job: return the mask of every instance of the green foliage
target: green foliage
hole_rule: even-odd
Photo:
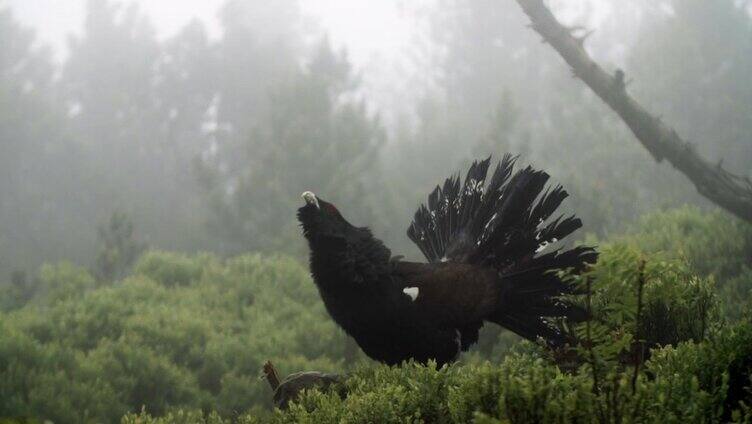
[[[146,251],[133,268],[133,275],[115,283],[98,282],[84,269],[68,263],[45,265],[33,279],[19,278],[34,291],[27,303],[0,317],[0,416],[51,419],[57,422],[117,421],[127,412],[126,422],[218,422],[230,419],[246,422],[470,422],[529,422],[554,421],[606,422],[617,416],[625,422],[685,420],[699,422],[749,417],[749,376],[752,369],[752,328],[748,323],[725,329],[721,323],[712,279],[744,270],[743,261],[724,258],[723,251],[736,255],[744,246],[728,239],[739,224],[687,209],[646,217],[641,231],[600,246],[600,261],[576,281],[591,285],[590,307],[595,320],[574,329],[587,343],[575,350],[577,358],[562,371],[533,343],[519,343],[507,332],[486,331],[484,343],[453,366],[440,369],[409,364],[401,368],[359,367],[342,386],[349,396],[341,399],[339,390],[308,393],[287,412],[271,412],[271,391],[259,377],[261,364],[271,358],[283,373],[304,370],[343,372],[363,354],[353,354],[349,341],[327,316],[305,268],[289,257],[248,255],[222,261],[209,254],[190,255],[161,251]],[[708,278],[694,274],[703,269]]]
[[[167,287],[178,286],[186,286],[200,279],[205,267],[214,259],[210,256],[205,256],[194,258],[184,254],[161,251],[149,251],[141,257],[135,267],[134,273],[137,275],[143,275],[162,285]]]
[[[575,365],[563,369],[554,364],[540,346],[527,342],[520,343],[499,362],[484,361],[478,351],[454,365],[437,369],[433,363],[426,366],[410,363],[397,367],[374,365],[357,367],[343,383],[326,392],[308,391],[286,411],[267,412],[256,410],[238,419],[242,422],[311,423],[410,422],[454,423],[619,422],[722,422],[733,418],[740,421],[749,414],[752,361],[752,325],[747,320],[732,327],[719,327],[717,304],[711,280],[695,276],[686,263],[663,255],[645,254],[633,244],[621,242],[602,246],[600,261],[578,280],[589,281],[593,291],[589,299],[594,318],[588,337],[583,326],[576,329],[585,341],[576,351]],[[159,418],[146,413],[126,416],[127,423],[181,423],[189,415],[197,422],[216,422],[219,417],[186,410]],[[635,356],[637,347],[646,349],[642,357]]]
[[[631,232],[617,239],[637,246],[648,255],[660,254],[669,259],[676,259],[687,262],[693,272],[703,277],[712,278],[716,283],[725,315],[730,318],[740,318],[746,302],[752,295],[752,262],[752,225],[731,217],[727,213],[718,210],[704,213],[693,207],[682,208],[649,214],[639,220]]]
[[[335,392],[323,393],[317,391],[305,392],[300,400],[286,411],[278,411],[272,416],[262,414],[264,422],[287,423],[360,423],[364,422],[401,423],[429,422],[434,423],[506,423],[575,422],[598,423],[680,422],[701,423],[720,421],[725,387],[722,378],[718,387],[704,388],[694,373],[701,364],[687,363],[681,373],[658,363],[679,351],[665,347],[649,367],[650,377],[645,373],[640,374],[633,392],[629,375],[625,373],[608,375],[608,383],[598,391],[593,390],[592,381],[586,372],[568,374],[536,355],[515,353],[498,366],[487,363],[451,366],[438,369],[433,365],[424,366],[408,362],[399,367],[378,366],[358,369],[343,384],[348,393],[344,398]],[[128,423],[181,423],[186,412],[167,418],[152,418],[144,414],[126,417]],[[687,344],[683,353],[699,356],[708,345]],[[261,418],[246,415],[240,422],[252,422]],[[216,422],[200,416],[195,414],[196,422]]]
[[[724,407],[723,418],[728,421],[734,413],[742,414],[752,400],[752,347],[752,326],[748,321],[743,324],[723,329],[705,342],[698,344],[684,343],[674,348],[665,348],[656,350],[647,365],[648,372],[658,375],[692,375],[701,389],[716,395]]]
[[[51,304],[60,301],[78,298],[88,291],[96,287],[96,281],[85,268],[80,267],[68,262],[60,262],[55,264],[46,264],[41,267],[37,275],[32,278],[28,278],[25,273],[19,272],[15,273],[9,286],[4,287],[0,286],[0,295],[3,299],[0,303],[0,311],[8,311],[19,308],[32,301],[38,304]]]
[[[127,272],[141,253],[145,250],[146,246],[135,239],[133,225],[128,216],[122,213],[116,212],[111,215],[108,225],[98,227],[98,237],[100,248],[96,258],[94,273],[101,279],[108,281],[122,278]]]
[[[400,367],[381,366],[358,370],[344,384],[349,394],[344,399],[335,393],[308,392],[286,412],[278,412],[272,421],[281,423],[370,422],[423,422],[454,423],[477,422],[499,423],[576,422],[689,422],[693,423],[720,422],[736,410],[737,417],[744,413],[744,403],[728,402],[729,372],[735,361],[752,351],[749,337],[752,325],[743,324],[725,332],[716,339],[700,343],[685,342],[676,347],[660,348],[632,382],[632,367],[604,372],[602,383],[595,387],[587,363],[574,373],[565,373],[536,353],[513,353],[497,366],[489,363],[450,366],[440,369],[408,363]]]
[[[589,284],[591,295],[577,298],[590,311],[594,319],[578,326],[577,331],[580,338],[585,338],[587,330],[591,332],[589,338],[595,340],[605,351],[600,352],[600,356],[616,358],[632,349],[632,342],[639,342],[650,348],[658,346],[673,345],[689,340],[700,341],[704,339],[709,327],[718,320],[717,305],[712,283],[708,280],[695,276],[683,262],[663,259],[660,255],[647,256],[635,247],[620,243],[602,246],[597,264],[586,272],[570,278],[585,290]]]
[[[39,284],[37,288],[38,294],[35,296],[41,296],[46,302],[51,304],[58,301],[75,300],[81,296],[88,290],[92,289],[95,285],[95,281],[86,269],[77,266],[67,262],[63,262],[52,265],[47,264],[42,267],[39,274]]]
[[[550,46],[541,45],[519,9],[503,9],[496,0],[442,1],[429,18],[440,65],[420,77],[432,86],[419,103],[402,105],[417,121],[398,126],[394,142],[384,143],[385,133],[344,53],[335,52],[326,41],[304,48],[309,35],[298,34],[296,1],[227,2],[220,13],[221,37],[212,41],[201,24],[191,24],[163,41],[136,7],[121,7],[109,1],[89,1],[83,31],[73,39],[58,79],[50,53],[5,10],[0,10],[0,270],[11,281],[0,288],[0,417],[52,419],[56,422],[115,422],[127,411],[126,422],[339,421],[527,422],[532,421],[752,421],[749,381],[752,339],[747,323],[728,328],[716,318],[742,319],[752,288],[752,227],[720,212],[705,214],[688,207],[646,216],[616,243],[603,246],[601,262],[580,280],[595,289],[589,300],[596,320],[575,329],[591,343],[578,349],[580,366],[565,373],[548,362],[535,347],[506,332],[486,327],[478,347],[455,367],[360,368],[345,384],[350,397],[310,392],[289,413],[270,416],[270,391],[257,377],[261,363],[271,357],[282,371],[309,369],[341,371],[362,356],[327,317],[304,267],[287,257],[244,256],[224,261],[211,256],[148,251],[124,280],[142,249],[124,215],[113,215],[99,233],[100,249],[93,273],[60,259],[84,261],[95,255],[93,223],[108,218],[100,213],[124,205],[150,243],[164,248],[299,251],[303,244],[293,223],[298,193],[308,188],[337,203],[354,223],[372,225],[397,253],[417,253],[402,234],[417,200],[467,157],[510,151],[548,171],[572,193],[570,206],[599,235],[626,227],[639,213],[679,202],[699,202],[695,188],[666,165],[656,165],[630,133],[551,58]],[[695,0],[655,2],[649,2],[636,43],[629,43],[627,75],[634,75],[634,93],[698,145],[704,156],[724,158],[732,170],[746,172],[750,159],[750,17],[744,2]],[[215,240],[197,230],[208,220]],[[613,34],[631,23],[622,13]],[[195,184],[196,170],[209,193],[202,193]],[[27,271],[48,260],[36,275]],[[411,92],[399,90],[399,103]],[[613,45],[603,31],[602,45]]]
[[[271,391],[259,377],[262,363],[271,358],[282,372],[293,372],[302,369],[345,370],[345,337],[327,316],[305,268],[289,257],[249,255],[222,261],[210,255],[189,256],[153,251],[145,254],[135,268],[134,275],[112,285],[95,288],[94,280],[85,270],[66,264],[44,267],[39,278],[50,288],[44,298],[0,317],[0,417],[30,417],[63,422],[116,422],[124,413],[144,410],[148,414],[163,415],[177,408],[214,410],[224,417],[233,417],[251,408],[271,405]]]
[[[622,238],[635,243],[648,253],[666,252],[675,258],[684,259],[691,265],[693,270],[703,276],[714,276],[719,283],[750,269],[748,260],[752,252],[752,225],[732,217],[720,210],[702,212],[694,207],[685,206],[681,208],[649,214],[640,219],[631,233]]]

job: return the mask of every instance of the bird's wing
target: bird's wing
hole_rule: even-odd
[[[497,307],[500,299],[500,286],[497,272],[491,268],[459,263],[422,263],[398,261],[394,263],[393,272],[399,290],[412,301],[412,305],[422,314],[427,315],[444,324],[457,326],[466,323],[481,321]]]

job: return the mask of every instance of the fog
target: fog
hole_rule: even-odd
[[[228,416],[270,403],[255,374],[267,355],[276,355],[291,373],[306,365],[335,370],[365,358],[327,316],[307,272],[308,249],[295,215],[307,189],[334,204],[353,225],[368,227],[396,255],[423,260],[405,233],[416,210],[435,186],[479,159],[518,155],[518,164],[544,170],[570,194],[559,213],[581,217],[584,228],[566,241],[601,245],[673,230],[644,244],[678,260],[703,279],[719,282],[719,297],[739,300],[749,291],[751,240],[739,213],[716,199],[669,155],[651,154],[620,117],[579,78],[550,43],[543,42],[516,0],[304,0],[113,1],[0,0],[0,375],[33,376],[10,389],[0,383],[0,397],[22,386],[28,393],[0,403],[0,415],[50,418],[59,422],[110,422],[142,405],[158,416],[176,404]],[[748,2],[732,0],[554,0],[546,2],[556,17],[583,40],[585,51],[657,122],[673,129],[685,148],[730,182],[752,186],[752,16]],[[5,333],[36,364],[11,373],[4,363]],[[499,332],[483,336],[480,358],[493,357],[512,339]],[[54,404],[72,382],[75,400]],[[706,247],[730,257],[692,256]],[[153,380],[170,389],[127,383]],[[115,366],[112,357],[141,358]],[[647,247],[638,260],[654,258]]]
[[[66,259],[90,264],[97,252],[97,229],[115,212],[123,212],[134,225],[134,234],[149,247],[230,254],[254,250],[303,253],[293,217],[298,193],[310,188],[333,200],[358,224],[370,226],[399,252],[416,254],[403,235],[412,211],[431,187],[472,159],[510,152],[547,171],[573,194],[568,206],[583,216],[587,230],[600,235],[623,229],[648,210],[687,203],[708,206],[683,176],[667,165],[655,163],[616,117],[574,77],[553,50],[539,40],[515,2],[347,2],[343,1],[285,2],[62,2],[7,1],[2,15],[4,60],[3,179],[0,269],[31,271],[43,261]],[[625,69],[631,93],[671,123],[711,160],[721,160],[736,173],[749,173],[749,65],[748,15],[734,2],[652,2],[632,0],[617,7],[600,1],[555,2],[551,5],[564,22],[594,29],[586,47],[608,70]]]

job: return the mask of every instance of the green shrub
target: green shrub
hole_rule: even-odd
[[[749,267],[749,260],[752,255],[752,225],[735,218],[726,212],[718,210],[704,213],[694,207],[686,206],[681,208],[649,214],[640,219],[630,234],[623,238],[635,242],[646,252],[666,252],[679,259],[685,259],[699,275],[706,276],[712,275],[721,282],[732,276],[740,274],[742,270]]]
[[[147,277],[167,287],[176,286],[184,286],[196,281],[200,278],[206,261],[211,261],[211,257],[207,256],[198,258],[191,258],[184,254],[161,251],[150,251],[141,256],[135,267],[134,274]]]
[[[33,282],[33,301],[40,303],[53,304],[59,301],[63,301],[80,298],[86,292],[96,287],[95,280],[85,268],[80,267],[68,262],[60,262],[55,264],[45,264],[39,269],[38,277]]]
[[[455,365],[438,370],[432,366],[405,364],[401,367],[380,366],[359,370],[345,382],[348,394],[344,399],[336,393],[305,392],[300,400],[286,411],[278,411],[270,421],[280,423],[360,423],[365,422],[398,423],[427,422],[433,423],[502,422],[527,423],[556,422],[687,422],[694,423],[717,422],[722,411],[723,393],[704,391],[693,374],[656,374],[652,379],[641,373],[632,392],[630,373],[609,374],[598,392],[594,392],[592,379],[586,371],[572,374],[565,373],[540,357],[514,353],[499,365],[489,364]]]
[[[408,363],[398,367],[379,366],[359,369],[342,385],[348,390],[345,398],[335,393],[305,392],[299,401],[284,412],[278,411],[272,420],[279,423],[376,422],[390,423],[419,422],[446,423],[484,422],[488,423],[597,422],[651,423],[676,422],[698,423],[719,422],[750,412],[745,407],[751,400],[748,393],[744,405],[737,399],[729,401],[734,395],[729,389],[734,378],[749,376],[749,370],[734,376],[731,370],[752,352],[752,325],[746,323],[726,330],[701,343],[683,342],[676,347],[668,346],[656,350],[651,360],[635,374],[633,366],[605,370],[598,381],[594,380],[589,363],[572,373],[565,373],[537,353],[511,353],[502,363],[458,364],[440,369]]]
[[[659,253],[670,259],[678,259],[688,263],[692,271],[702,277],[710,277],[716,281],[726,315],[737,320],[742,314],[744,305],[752,294],[752,225],[730,216],[727,212],[718,210],[704,214],[696,208],[688,206],[681,208],[646,215],[633,227],[632,232],[617,239],[637,246],[647,254]]]
[[[752,328],[748,323],[731,330],[721,330],[712,278],[697,277],[688,263],[669,254],[646,254],[633,243],[620,242],[602,246],[599,262],[587,272],[574,278],[580,284],[591,286],[592,294],[578,299],[589,304],[595,320],[588,324],[591,337],[586,339],[585,324],[576,328],[585,345],[577,350],[579,367],[563,373],[536,345],[525,342],[498,365],[477,361],[477,355],[470,363],[440,369],[407,364],[400,368],[377,367],[359,370],[343,384],[348,396],[341,399],[336,390],[328,393],[309,392],[285,412],[278,412],[274,419],[278,422],[486,422],[490,423],[513,422],[716,422],[746,413],[744,395],[748,389],[752,341],[746,335]],[[639,346],[644,346],[646,358],[654,348],[656,357],[646,363],[634,353]]]
[[[729,421],[733,413],[743,414],[746,406],[752,405],[752,355],[752,325],[749,322],[722,330],[701,344],[683,343],[675,348],[665,348],[656,350],[646,365],[648,372],[658,376],[691,376],[696,379],[699,387],[703,390],[714,395],[718,407],[723,407],[723,420]]]
[[[712,282],[694,275],[685,263],[675,260],[667,260],[658,254],[648,256],[635,247],[622,243],[615,243],[601,247],[599,261],[589,270],[579,275],[568,277],[585,290],[590,290],[591,296],[577,296],[575,300],[591,312],[593,318],[589,323],[577,325],[577,333],[580,339],[590,338],[596,341],[602,349],[599,353],[604,357],[614,357],[629,352],[634,343],[640,343],[649,348],[668,345],[674,345],[687,340],[701,341],[718,321],[718,305]]]
[[[133,223],[125,213],[115,211],[110,217],[109,222],[105,225],[100,225],[97,230],[98,250],[94,265],[94,273],[100,280],[111,281],[124,277],[141,253],[146,249],[146,245],[138,241],[135,236]]]
[[[592,289],[591,295],[575,299],[591,310],[594,320],[573,329],[586,342],[576,348],[566,367],[559,368],[541,347],[490,327],[484,330],[483,342],[454,365],[440,369],[409,363],[397,368],[370,363],[351,368],[364,357],[328,317],[305,267],[290,257],[251,255],[222,260],[208,254],[193,256],[164,252],[146,252],[127,279],[99,287],[87,271],[67,264],[44,267],[37,278],[41,290],[25,306],[0,315],[0,417],[47,419],[57,422],[103,422],[146,423],[225,423],[486,422],[711,422],[752,420],[749,374],[752,370],[752,326],[743,315],[743,296],[736,295],[735,314],[741,320],[732,326],[720,319],[721,305],[731,293],[743,293],[749,286],[750,269],[745,262],[747,225],[685,208],[645,218],[641,232],[601,245],[600,261],[582,276],[570,277]],[[283,375],[302,370],[352,373],[330,392],[308,391],[286,411],[271,410],[271,391],[259,375],[262,364],[271,358]]]
[[[46,264],[41,267],[36,277],[28,278],[24,272],[15,272],[9,285],[0,285],[0,311],[11,311],[22,307],[30,302],[41,304],[53,304],[59,301],[80,298],[84,293],[97,287],[96,281],[88,270],[68,262],[60,262],[53,264]]]
[[[73,295],[55,295],[55,302],[33,302],[0,318],[0,417],[30,417],[61,422],[114,422],[130,411],[163,416],[177,408],[215,410],[225,417],[235,417],[256,407],[270,408],[272,394],[265,381],[258,378],[262,364],[271,358],[281,372],[315,369],[338,372],[345,369],[345,336],[328,317],[305,268],[291,258],[248,255],[222,261],[210,255],[189,256],[152,251],[144,255],[130,278],[95,289],[93,279],[86,271],[68,266],[48,266],[43,269],[42,280],[81,288]]]

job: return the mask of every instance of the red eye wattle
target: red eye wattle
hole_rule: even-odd
[[[339,212],[335,206],[331,204],[328,203],[324,205],[324,206],[327,211],[328,212],[334,214],[339,214]]]

